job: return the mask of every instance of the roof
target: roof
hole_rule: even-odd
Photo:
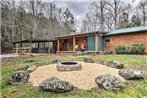
[[[147,31],[147,26],[138,26],[140,27],[135,27],[127,28],[123,29],[113,30],[106,34],[107,35],[113,35],[124,34],[133,33],[140,32]]]
[[[33,42],[31,43],[38,42],[50,42],[56,40],[54,39],[41,38],[32,38],[34,39],[29,39],[21,40],[13,42],[13,44],[20,43],[28,43]]]
[[[68,37],[75,36],[83,35],[92,34],[105,34],[109,32],[107,31],[94,31],[92,32],[80,33],[73,34],[65,35],[57,36],[56,38]]]

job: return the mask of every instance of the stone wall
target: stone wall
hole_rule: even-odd
[[[119,45],[131,46],[131,44],[136,43],[143,43],[145,47],[145,51],[147,54],[147,32],[138,32],[136,33],[130,33],[126,34],[114,35],[109,36],[110,38],[110,42],[105,42],[104,40],[104,50],[107,50],[105,51],[110,50],[114,52],[115,52],[115,47],[117,47]]]

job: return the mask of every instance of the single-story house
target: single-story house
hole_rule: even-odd
[[[86,48],[86,51],[89,52],[93,52],[95,53],[101,51],[107,51],[107,50],[115,52],[115,48],[119,45],[130,46],[135,43],[140,43],[144,44],[145,48],[145,52],[147,53],[147,26],[138,26],[140,27],[136,27],[121,29],[109,31],[98,31],[83,33],[76,34],[66,35],[59,36],[54,39],[50,40],[51,39],[31,39],[14,42],[14,44],[20,43],[20,46],[22,46],[22,43],[28,43],[29,51],[35,53],[50,53],[51,48],[53,48],[58,53],[66,53],[78,51],[81,47]],[[18,49],[21,50],[25,49],[23,48],[25,47],[19,49],[18,46],[19,45],[14,45],[18,48],[14,48],[14,52],[18,52]],[[34,46],[31,44],[35,43],[37,44],[35,48],[31,47]],[[40,43],[45,43],[41,45],[45,46],[44,47],[40,47]],[[44,44],[46,43],[46,45]]]
[[[57,37],[56,36],[57,44],[57,52],[72,52],[76,51],[76,47],[77,48],[84,46],[88,52],[96,52],[105,50],[109,50],[115,52],[115,48],[119,45],[130,46],[132,44],[136,43],[140,43],[144,44],[145,48],[145,52],[147,53],[147,26],[138,26],[140,27],[136,27],[121,29],[109,31],[97,31],[85,33],[76,34],[68,35]]]

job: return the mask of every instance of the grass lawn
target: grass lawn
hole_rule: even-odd
[[[96,61],[101,60],[107,61],[110,60],[117,60],[121,62],[125,65],[125,68],[132,69],[141,70],[144,72],[145,76],[145,80],[132,81],[128,81],[126,82],[126,86],[123,90],[117,91],[109,91],[98,88],[94,88],[90,90],[86,90],[74,89],[73,91],[65,93],[59,93],[59,94],[47,92],[41,92],[38,87],[34,87],[30,85],[32,84],[27,83],[22,85],[7,85],[7,83],[6,83],[13,73],[19,70],[22,70],[26,68],[26,66],[36,65],[39,66],[47,64],[49,64],[50,61],[53,60],[53,57],[44,57],[26,58],[8,59],[4,59],[2,60],[1,69],[2,74],[1,87],[1,97],[4,98],[147,98],[147,56],[127,55],[100,55],[96,56],[91,56],[89,57]],[[59,58],[63,61],[71,60],[71,59],[79,61],[83,61],[83,57],[72,57],[65,56]]]

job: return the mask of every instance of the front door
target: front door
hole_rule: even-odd
[[[88,36],[88,51],[95,51],[95,36]]]

